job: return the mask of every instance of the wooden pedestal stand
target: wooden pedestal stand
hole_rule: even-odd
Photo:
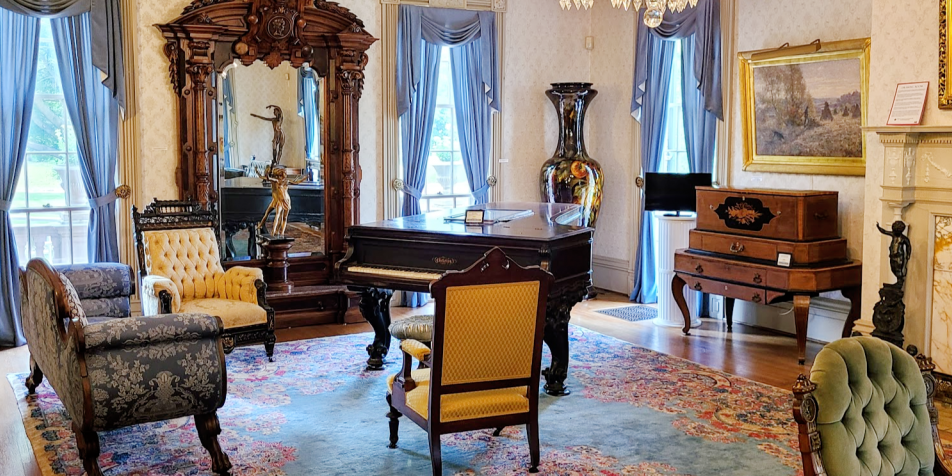
[[[266,266],[264,270],[264,275],[269,291],[288,293],[292,291],[294,284],[288,277],[288,259],[289,251],[294,242],[294,238],[278,237],[274,237],[269,235],[265,235],[260,238],[261,245],[264,251],[266,262]]]

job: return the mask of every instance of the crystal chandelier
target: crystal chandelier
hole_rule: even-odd
[[[664,13],[668,9],[680,13],[690,4],[691,7],[697,7],[698,0],[611,0],[612,6],[616,8],[623,8],[627,10],[632,7],[638,12],[643,6],[646,10],[644,14],[644,24],[653,29],[661,24]],[[586,8],[587,10],[593,6],[595,0],[559,0],[561,7],[565,10],[569,10],[574,3],[576,9]]]

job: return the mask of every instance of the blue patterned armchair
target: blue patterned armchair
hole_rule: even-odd
[[[216,410],[224,404],[226,393],[226,371],[221,337],[222,325],[219,318],[202,314],[172,314],[138,318],[106,319],[95,322],[88,320],[81,303],[80,296],[67,277],[58,273],[43,260],[33,259],[21,275],[20,286],[22,323],[31,357],[31,371],[25,385],[32,394],[45,376],[70,415],[81,459],[88,476],[99,476],[103,474],[97,460],[100,453],[99,432],[136,424],[193,416],[201,442],[211,455],[212,469],[216,474],[228,475],[232,464],[219,446],[218,437],[221,432]]]
[[[135,293],[135,288],[132,270],[130,266],[120,263],[93,263],[73,265],[56,266],[55,271],[63,274],[70,282],[79,297],[81,306],[89,322],[99,322],[113,318],[123,318],[131,316],[130,296]]]

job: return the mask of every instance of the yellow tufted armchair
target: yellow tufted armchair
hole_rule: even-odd
[[[805,476],[903,475],[912,476],[952,476],[952,467],[946,459],[937,428],[938,415],[933,403],[937,379],[931,374],[935,367],[930,358],[918,354],[912,346],[908,352],[875,337],[863,336],[842,339],[829,344],[817,355],[809,378],[801,374],[793,389],[795,399],[793,413],[799,428],[799,441]]]
[[[141,213],[133,206],[134,225],[142,283],[141,297],[143,316],[171,313],[202,313],[220,317],[224,325],[223,342],[226,353],[238,346],[264,344],[268,358],[273,361],[274,337],[274,311],[266,302],[266,287],[261,269],[236,266],[224,271],[219,253],[216,212],[204,210],[195,202],[156,200]]]
[[[440,434],[526,424],[530,451],[530,472],[537,472],[539,461],[538,401],[541,360],[541,349],[547,296],[553,275],[537,267],[521,268],[498,248],[494,248],[467,270],[460,272],[450,272],[429,286],[436,302],[432,349],[413,339],[403,340],[404,364],[402,370],[388,380],[390,391],[386,397],[390,406],[390,448],[397,448],[399,417],[404,415],[427,431],[434,476],[442,473]],[[430,368],[413,370],[413,359],[429,362]]]

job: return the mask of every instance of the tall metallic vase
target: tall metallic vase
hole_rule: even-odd
[[[554,156],[543,164],[541,178],[542,199],[550,203],[573,203],[582,205],[585,225],[595,227],[601,202],[603,185],[603,174],[599,163],[588,155],[585,146],[583,131],[585,113],[591,100],[597,95],[597,91],[591,88],[592,83],[552,83],[552,89],[546,91],[546,95],[556,107],[560,126],[558,146]]]

